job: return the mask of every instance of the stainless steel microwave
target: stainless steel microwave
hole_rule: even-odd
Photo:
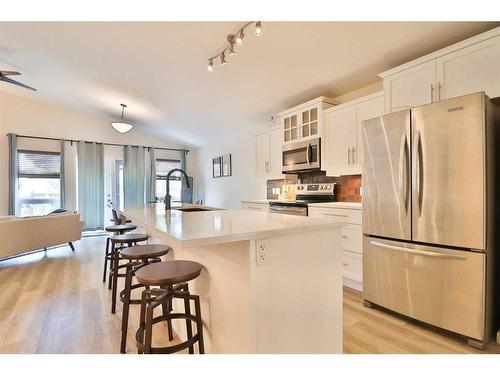
[[[316,138],[310,140],[288,144],[282,146],[282,173],[292,173],[304,171],[319,170],[321,166],[320,154],[321,140],[320,138]]]

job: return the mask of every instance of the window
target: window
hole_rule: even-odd
[[[166,194],[166,177],[169,171],[172,169],[181,167],[181,163],[180,160],[172,159],[156,159],[156,195],[157,199],[163,201]],[[182,183],[180,173],[174,173],[170,178],[170,194],[172,197],[172,202],[181,202],[181,197]]]
[[[17,203],[18,214],[22,216],[45,215],[56,209],[60,208],[60,154],[55,152],[50,152],[19,150],[18,155]]]

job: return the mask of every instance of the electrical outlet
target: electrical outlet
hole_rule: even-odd
[[[264,242],[262,241],[258,241],[256,245],[256,264],[257,266],[261,266],[269,263],[269,259],[267,251],[267,248]]]

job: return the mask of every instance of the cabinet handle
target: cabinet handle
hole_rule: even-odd
[[[434,101],[434,86],[432,82],[431,84],[431,103],[435,102]]]
[[[342,238],[344,239],[348,239],[348,236],[343,235]]]
[[[440,81],[438,84],[438,100],[441,100],[441,91],[442,85]]]
[[[352,164],[351,163],[351,159],[349,158],[351,158],[350,149],[349,147],[348,150],[348,165]]]
[[[351,159],[352,161],[352,165],[355,165],[356,161],[355,160],[355,147],[350,148],[352,149],[352,155]]]

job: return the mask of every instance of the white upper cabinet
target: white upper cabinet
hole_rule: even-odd
[[[380,74],[383,79],[385,98],[385,112],[392,112],[404,109],[454,97],[482,91],[492,98],[500,96],[500,34],[500,26],[489,31],[430,54]]]
[[[500,96],[500,36],[499,36],[446,55],[437,59],[438,98],[441,100],[476,92],[483,91],[490,97],[495,97]]]
[[[284,177],[281,172],[282,164],[282,154],[281,149],[282,143],[282,132],[281,127],[276,127],[256,136],[256,175],[258,180],[280,179]]]
[[[281,119],[282,134],[281,138],[284,143],[289,143],[318,137],[321,137],[323,133],[323,118],[322,114],[325,109],[332,107],[335,103],[332,99],[324,97],[319,97],[310,101],[281,112],[279,115]]]
[[[388,112],[401,110],[430,103],[434,100],[436,81],[436,64],[434,60],[417,66],[392,75],[384,79],[385,109]]]
[[[325,111],[324,116],[325,127],[324,132],[322,154],[322,168],[328,176],[335,176],[361,174],[362,164],[362,122],[369,119],[382,115],[384,111],[384,100],[382,91],[338,106]]]

